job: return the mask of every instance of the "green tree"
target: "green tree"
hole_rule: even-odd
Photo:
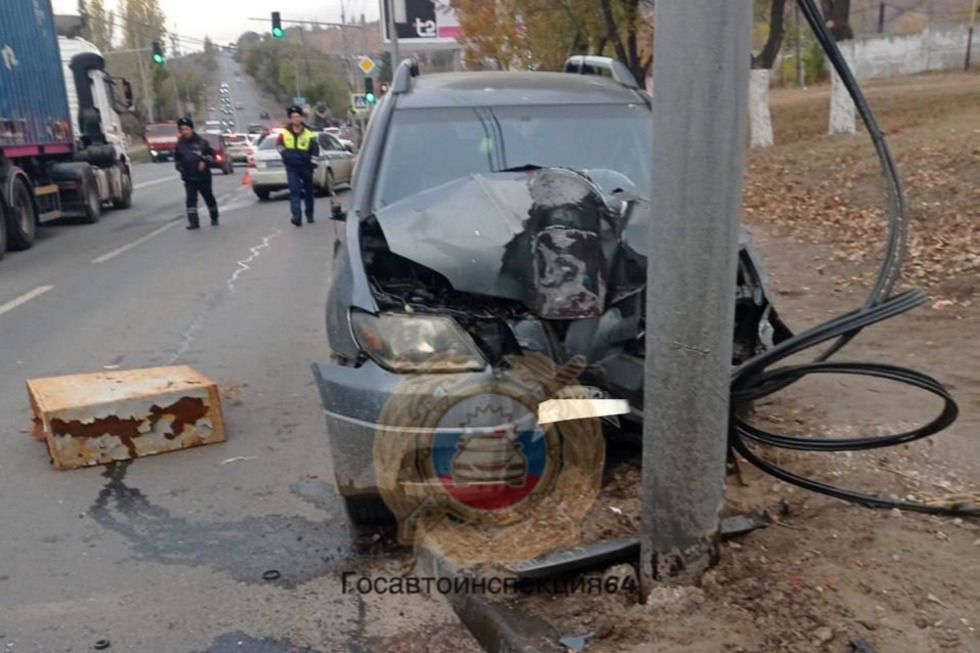
[[[481,0],[453,0],[453,5],[459,13],[465,62],[470,69],[483,67],[552,70],[558,70],[571,54],[602,54],[615,57],[624,62],[641,84],[646,77],[652,62],[652,0],[498,0],[492,3]]]

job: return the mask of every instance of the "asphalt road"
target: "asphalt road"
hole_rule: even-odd
[[[33,250],[10,253],[0,264],[0,624],[0,651],[91,651],[96,640],[110,639],[111,651],[168,652],[390,651],[398,641],[412,650],[475,650],[443,601],[419,596],[362,596],[342,591],[341,574],[346,571],[375,575],[408,572],[408,553],[375,545],[369,554],[356,547],[334,487],[321,409],[309,365],[327,355],[323,314],[335,234],[327,199],[318,200],[319,223],[298,228],[289,225],[286,199],[260,203],[242,183],[242,169],[227,177],[216,175],[214,187],[222,208],[221,226],[188,233],[183,227],[182,189],[171,164],[146,164],[136,168],[134,207],[124,211],[107,211],[95,226],[64,220],[42,227]],[[217,381],[222,389],[229,442],[140,460],[127,464],[67,472],[53,471],[45,447],[28,436],[30,414],[24,384],[31,377],[186,363]],[[411,648],[419,642],[444,642],[433,649]],[[282,576],[271,583],[261,577],[274,569]]]
[[[271,116],[278,118],[279,113],[284,113],[285,107],[279,108],[270,105],[266,98],[255,87],[252,79],[243,74],[238,79],[234,73],[239,70],[239,66],[230,55],[221,53],[218,57],[218,69],[215,80],[218,86],[222,83],[228,83],[231,103],[232,115],[228,116],[221,112],[221,104],[219,92],[216,87],[213,91],[209,106],[218,110],[208,119],[226,120],[230,118],[234,121],[236,130],[244,132],[250,124],[271,122],[260,118],[260,114],[264,111],[269,111]],[[240,102],[242,109],[236,108]]]

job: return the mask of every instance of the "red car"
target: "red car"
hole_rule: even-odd
[[[205,133],[200,135],[209,141],[214,151],[214,161],[212,164],[212,169],[220,169],[224,175],[232,174],[234,170],[234,163],[229,154],[226,141],[224,135],[213,133]]]
[[[173,158],[175,148],[179,134],[175,123],[171,122],[153,123],[147,125],[145,133],[145,140],[152,161],[157,162]]]

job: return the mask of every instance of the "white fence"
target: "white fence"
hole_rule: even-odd
[[[881,36],[862,38],[839,44],[859,80],[945,70],[962,69],[965,59],[968,32],[966,25],[937,25],[933,24],[920,33],[901,36]],[[973,53],[976,63],[980,65],[980,29],[973,36]]]

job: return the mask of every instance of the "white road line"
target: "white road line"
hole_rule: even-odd
[[[145,242],[155,236],[181,223],[178,221],[174,221],[166,224],[131,242],[96,258],[91,262],[96,264],[105,262]]]
[[[45,293],[54,288],[54,286],[48,285],[44,286],[40,286],[0,306],[0,315],[1,315]]]
[[[142,182],[133,186],[133,190],[140,190],[140,189],[178,180],[180,176],[174,175],[165,178]]]

